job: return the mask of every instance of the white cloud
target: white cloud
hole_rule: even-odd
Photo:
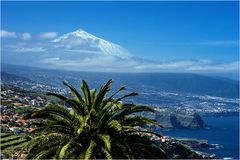
[[[165,69],[169,70],[174,69],[185,68],[194,64],[194,62],[192,61],[187,60],[183,61],[172,61],[160,63],[151,63],[139,65],[134,68],[141,70],[152,69]]]
[[[135,61],[130,59],[124,59],[120,60],[116,57],[112,56],[98,56],[96,57],[88,57],[81,59],[76,59],[72,60],[68,59],[62,59],[58,57],[47,58],[42,61],[43,63],[61,67],[65,67],[77,70],[79,69],[83,69],[87,70],[91,69],[94,70],[98,69],[99,70],[109,70],[114,71],[121,70],[125,69],[132,68],[139,63]]]
[[[89,57],[81,59],[71,59],[51,58],[44,59],[42,62],[45,64],[50,64],[54,66],[63,67],[76,70],[97,71],[95,70],[101,71],[105,71],[103,70],[118,72],[118,71],[123,72],[195,72],[193,73],[202,72],[233,72],[238,71],[239,62],[234,62],[217,64],[209,60],[182,60],[170,61],[155,63],[149,63],[141,62],[135,59],[131,58],[124,58],[120,59],[114,56],[98,56],[96,57]]]
[[[51,67],[69,69],[75,70],[96,71],[130,72],[189,72],[193,73],[208,72],[238,72],[239,62],[217,63],[210,60],[192,60],[190,59],[182,60],[160,61],[158,62],[139,58],[132,55],[120,45],[105,40],[95,36],[82,30],[78,30],[55,38],[58,34],[54,32],[48,32],[38,35],[42,38],[51,38],[51,41],[30,41],[32,37],[30,33],[26,33],[18,34],[20,38],[14,39],[14,43],[7,44],[3,44],[2,47],[4,51],[15,52],[20,52],[23,54],[16,54],[16,56],[27,57],[25,58],[31,59],[28,53],[39,53],[38,60],[41,65],[48,65]],[[221,45],[225,44],[232,45],[236,44],[236,41],[212,41],[203,43],[200,45]],[[9,32],[2,30],[2,36],[9,37],[16,37],[16,32]],[[23,41],[18,39],[21,38],[28,41]],[[34,56],[31,57],[35,60]]]
[[[224,63],[220,64],[216,64],[200,65],[195,65],[191,66],[188,68],[187,69],[187,70],[192,71],[202,71],[215,72],[219,72],[234,71],[238,71],[239,67],[239,63],[237,60],[236,62]]]
[[[169,70],[173,70],[186,69],[192,66],[199,65],[204,65],[213,63],[209,60],[177,60],[173,61],[168,61],[156,63],[148,63],[139,65],[134,68],[141,70],[142,68],[142,70],[149,69],[156,69]]]
[[[136,66],[135,65],[135,69],[144,71],[148,70],[153,71],[161,71],[180,72],[221,72],[234,71],[238,71],[239,67],[238,69],[239,62],[219,63],[214,63],[213,61],[209,60],[178,60],[176,61],[172,61],[157,63],[152,64],[154,63],[143,64]]]
[[[21,36],[22,40],[30,40],[32,37],[30,33],[22,33]]]
[[[100,51],[84,50],[81,50],[77,49],[79,50],[75,49],[65,49],[65,51],[70,52],[80,53],[84,53],[97,54],[102,54],[102,52]]]
[[[3,38],[16,38],[17,37],[15,32],[9,32],[5,30],[1,30],[1,35],[0,36]]]
[[[58,57],[53,57],[51,58],[47,58],[43,60],[42,61],[42,62],[47,63],[53,63],[53,64],[60,60],[60,58]]]
[[[207,41],[198,43],[198,45],[203,45],[218,46],[238,46],[239,45],[239,41],[237,40],[227,40],[223,41]]]
[[[55,38],[59,35],[55,32],[47,32],[40,34],[39,37],[45,39],[50,39]]]
[[[36,47],[34,48],[18,48],[14,51],[21,52],[43,52],[47,50],[41,47]]]

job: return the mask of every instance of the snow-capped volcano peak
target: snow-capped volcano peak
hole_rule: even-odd
[[[85,40],[90,39],[97,39],[99,38],[95,36],[89,33],[88,33],[82,29],[79,29],[73,32],[67,33],[63,35],[58,38],[53,40],[53,42],[59,42],[63,40],[63,39],[67,39],[72,36],[72,37],[76,37],[76,38],[78,37],[82,39],[87,39]]]
[[[73,32],[67,33],[57,38],[52,41],[53,42],[55,46],[64,48],[71,51],[79,52],[94,53],[106,55],[119,56],[125,57],[129,56],[129,53],[122,47],[121,46],[97,37],[81,29],[79,29]]]

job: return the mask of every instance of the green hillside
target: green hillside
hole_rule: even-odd
[[[1,159],[5,158],[14,157],[16,156],[19,157],[18,155],[19,155],[22,149],[27,143],[30,139],[29,137],[22,135],[15,135],[9,132],[2,133],[1,131],[0,137],[1,137],[0,141],[1,155]]]

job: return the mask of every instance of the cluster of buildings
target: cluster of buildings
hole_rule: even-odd
[[[25,120],[23,119],[23,115],[15,113],[12,109],[12,114],[9,114],[9,112],[7,112],[8,114],[6,115],[3,110],[2,113],[2,115],[0,117],[1,123],[1,127],[5,127],[12,131],[14,134],[18,134],[26,132],[29,132],[33,129],[30,126],[31,122],[29,120]]]
[[[41,83],[30,81],[26,81],[18,80],[16,81],[11,81],[10,84],[14,86],[17,86],[21,88],[27,89],[32,91],[45,92],[54,92],[62,94],[66,94],[66,91],[65,90],[61,88],[48,85]]]
[[[217,100],[206,100],[204,101],[198,101],[198,103],[194,101],[186,101],[182,103],[185,103],[177,107],[176,108],[177,111],[181,111],[185,110],[186,113],[189,114],[196,112],[204,115],[211,114],[215,114],[226,113],[224,114],[233,113],[239,113],[240,110],[239,105],[239,100],[235,100],[234,102],[220,102]]]
[[[149,105],[154,106],[156,111],[163,112],[165,111],[164,108],[171,108],[177,111],[178,112],[183,112],[189,115],[193,114],[194,113],[198,113],[202,115],[206,115],[211,114],[209,115],[230,114],[234,114],[232,113],[239,114],[240,110],[239,106],[240,100],[239,98],[232,98],[214,97],[206,95],[189,95],[171,94],[166,94],[161,93],[161,103],[157,105],[153,105],[149,104]],[[168,99],[165,103],[165,98]]]
[[[44,100],[40,97],[39,96],[35,98],[33,98],[29,96],[22,96],[16,95],[10,98],[7,98],[3,96],[1,96],[1,103],[5,104],[8,103],[12,105],[13,106],[17,106],[15,107],[22,106],[40,106],[44,104]]]
[[[38,96],[31,96],[23,94],[24,95],[19,94],[9,89],[7,90],[1,91],[1,98],[0,96],[1,103],[0,107],[1,113],[0,117],[1,123],[0,125],[7,128],[13,132],[14,134],[18,134],[31,131],[33,129],[30,127],[31,122],[29,120],[25,120],[23,119],[23,115],[31,110],[35,107],[41,106],[45,105],[45,101],[42,97]]]

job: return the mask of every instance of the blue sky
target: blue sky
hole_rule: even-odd
[[[23,64],[30,60],[38,54],[42,58],[51,58],[59,61],[49,64],[48,67],[53,67],[57,63],[63,63],[54,67],[58,68],[70,67],[67,65],[62,65],[68,62],[74,64],[78,63],[69,60],[85,58],[85,63],[89,62],[90,70],[106,70],[107,67],[109,71],[129,71],[129,67],[135,72],[137,67],[143,69],[136,71],[152,72],[160,71],[195,72],[237,72],[238,60],[239,39],[238,26],[238,15],[239,9],[238,2],[2,2],[2,8],[2,45],[3,49],[2,56],[2,63],[18,63]],[[117,57],[113,55],[103,57],[106,59],[97,59],[106,53],[97,56],[84,54],[85,56],[64,52],[60,55],[52,54],[47,43],[67,33],[73,32],[80,28],[90,34],[118,45],[125,49],[118,52],[123,52],[127,51],[130,56],[126,59],[117,60]],[[120,64],[110,69],[108,65],[100,66],[97,64],[90,66],[90,62],[95,60],[105,62],[111,64]],[[19,43],[23,46],[20,54],[10,49],[9,46],[20,46]],[[34,48],[42,48],[47,53],[41,54],[41,50],[34,50]],[[80,66],[81,70],[86,70],[88,65],[85,64]],[[69,45],[70,42],[61,41],[61,45]],[[132,65],[121,67],[124,61]],[[41,67],[43,64],[34,62],[32,65],[36,64]],[[83,43],[86,51],[86,43],[90,46],[89,42]],[[114,55],[115,48],[111,48]],[[23,51],[30,51],[31,55]],[[39,51],[39,53],[31,53],[34,51]],[[78,46],[76,49],[83,50]],[[226,71],[222,69],[229,67]],[[95,51],[97,48],[90,48]],[[61,52],[60,48],[57,52]],[[42,59],[42,62],[47,60]],[[202,68],[207,65],[208,67]]]

